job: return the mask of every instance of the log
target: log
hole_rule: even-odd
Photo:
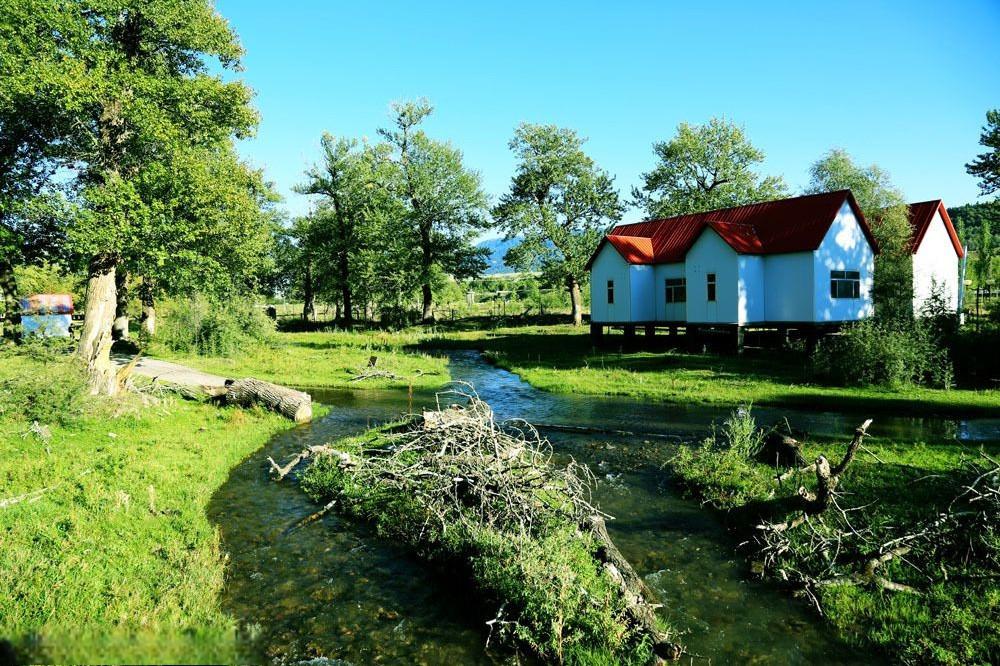
[[[596,556],[612,579],[617,583],[621,590],[634,623],[652,638],[655,663],[678,660],[686,652],[682,646],[669,640],[669,637],[657,626],[655,608],[651,601],[652,593],[611,539],[607,531],[604,518],[598,515],[594,515],[589,518],[589,531],[599,545]]]
[[[227,383],[227,388],[224,400],[226,404],[242,406],[262,405],[291,419],[296,423],[309,423],[312,418],[311,396],[309,394],[253,378],[245,378]]]

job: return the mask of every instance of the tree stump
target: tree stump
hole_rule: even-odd
[[[226,404],[232,404],[246,407],[257,404],[262,405],[291,419],[297,424],[311,422],[312,416],[311,398],[309,394],[253,378],[246,378],[227,383],[227,388],[224,400]]]

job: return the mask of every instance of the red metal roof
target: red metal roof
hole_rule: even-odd
[[[874,249],[876,244],[866,221],[849,189],[832,192],[803,196],[663,219],[620,225],[612,230],[607,237],[629,263],[638,264],[681,262],[692,245],[706,228],[711,228],[737,252],[743,254],[773,254],[816,250],[845,201],[850,205],[867,239]],[[631,239],[620,243],[630,248],[637,247],[636,238],[649,239],[651,253],[630,250],[627,254],[621,248],[618,239],[624,237]],[[588,268],[604,244],[603,240],[588,263]]]
[[[941,199],[908,204],[908,212],[911,229],[911,252],[915,253],[919,247],[933,219],[936,212],[940,212],[941,217],[944,222],[954,248],[959,258],[964,257],[965,252],[957,233],[944,205]]]
[[[654,255],[651,239],[647,237],[641,237],[621,235],[609,235],[608,239],[628,263],[637,264],[643,264],[652,263]]]

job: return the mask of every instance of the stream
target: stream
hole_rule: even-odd
[[[368,528],[333,514],[286,535],[285,529],[318,509],[290,479],[278,484],[269,476],[267,456],[282,462],[311,444],[326,443],[435,403],[434,393],[409,394],[404,390],[311,391],[315,401],[332,406],[327,417],[282,433],[235,468],[209,504],[208,515],[221,531],[223,549],[229,556],[223,607],[238,619],[248,659],[282,664],[313,660],[312,664],[497,664],[486,647],[488,616],[447,573],[433,570],[397,546],[377,538]],[[871,664],[874,657],[842,644],[805,603],[752,578],[723,525],[714,514],[683,498],[666,475],[648,461],[666,459],[676,445],[666,438],[545,430],[558,459],[569,455],[591,466],[599,480],[594,499],[614,520],[607,523],[612,538],[664,605],[664,613],[690,652],[705,658],[694,663],[731,664]],[[697,437],[728,414],[728,408],[674,406],[620,398],[551,394],[537,391],[511,373],[484,363],[477,352],[449,352],[451,376],[470,383],[501,419],[517,417],[536,423],[581,426],[594,429]],[[1000,440],[1000,419],[957,420],[879,417],[872,426],[871,435],[918,441],[952,440],[957,444]],[[786,416],[794,429],[825,437],[848,437],[862,419],[858,415],[754,408],[759,423],[770,424]]]

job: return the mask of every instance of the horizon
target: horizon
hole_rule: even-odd
[[[803,193],[811,164],[833,148],[844,148],[858,164],[882,166],[910,202],[942,199],[951,207],[983,200],[964,165],[980,151],[979,136],[1000,84],[1000,45],[993,37],[1000,22],[1000,4],[981,1],[939,7],[927,2],[866,7],[857,1],[838,6],[836,30],[826,7],[770,7],[770,12],[726,2],[714,14],[692,5],[664,7],[639,2],[610,12],[591,2],[574,7],[569,15],[555,7],[526,5],[409,8],[399,4],[333,7],[315,2],[294,3],[276,15],[260,11],[262,4],[220,0],[216,7],[236,31],[246,51],[239,77],[254,88],[262,121],[256,137],[240,143],[240,153],[274,182],[284,199],[281,206],[293,217],[309,211],[311,198],[291,191],[307,167],[320,159],[320,134],[375,138],[377,128],[387,125],[391,101],[425,97],[436,107],[425,128],[432,138],[449,141],[463,152],[466,165],[479,172],[492,204],[508,188],[515,164],[507,145],[517,123],[532,122],[572,128],[588,139],[584,150],[611,175],[624,199],[653,163],[652,144],[672,137],[680,121],[701,125],[717,115],[744,127],[751,142],[766,155],[760,173],[783,176],[792,196]],[[622,221],[642,217],[631,205]],[[704,49],[705,34],[712,34],[712,48]]]

